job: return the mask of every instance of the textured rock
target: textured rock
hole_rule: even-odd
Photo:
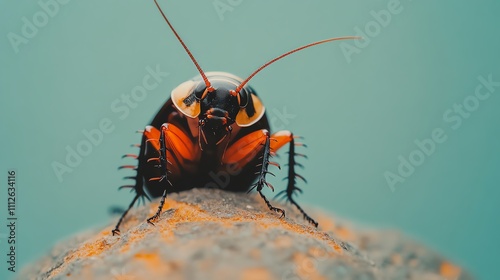
[[[393,231],[371,230],[357,228],[321,213],[311,213],[320,222],[320,228],[316,229],[307,224],[295,209],[284,206],[287,214],[286,219],[280,219],[276,213],[270,212],[260,198],[254,195],[230,193],[211,189],[196,189],[186,192],[170,195],[166,202],[161,218],[153,227],[144,221],[157,210],[158,201],[132,210],[122,227],[122,236],[114,236],[110,234],[113,224],[99,231],[82,234],[60,244],[54,248],[50,254],[38,262],[25,268],[19,279],[114,279],[203,279],[394,279],[473,279],[457,267],[431,251]]]

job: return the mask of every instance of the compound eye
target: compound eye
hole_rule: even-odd
[[[259,98],[254,94],[248,94],[249,98],[245,107],[241,107],[241,105],[235,121],[238,126],[243,127],[247,127],[253,125],[261,119],[265,112],[265,108]],[[244,104],[243,102],[239,104]]]
[[[200,82],[195,88],[193,92],[194,95],[197,101],[199,101],[205,98],[208,92],[206,85],[204,83]]]
[[[191,80],[183,83],[178,86],[172,90],[171,94],[171,98],[175,107],[184,115],[191,118],[195,118],[199,115],[201,110],[199,100],[196,95],[196,90],[199,87],[198,82],[192,81]],[[200,95],[203,95],[203,90],[202,92]]]
[[[238,99],[238,101],[240,108],[244,108],[248,106],[249,100],[250,99],[249,96],[248,92],[243,89],[237,94],[239,94]]]

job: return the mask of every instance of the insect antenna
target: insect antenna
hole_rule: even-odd
[[[264,64],[256,70],[243,81],[236,89],[232,94],[235,94],[240,92],[241,90],[249,81],[251,79],[258,73],[265,68],[271,64],[291,54],[310,47],[321,44],[334,41],[343,40],[348,40],[361,39],[361,37],[357,36],[347,36],[345,37],[341,37],[331,38],[311,43],[292,50],[281,55],[271,60]]]
[[[200,74],[204,81],[208,91],[212,93],[215,89],[212,87],[210,82],[194,57],[191,52],[178,34],[164,13],[158,3],[157,0],[154,0],[155,3],[157,7],[164,19],[167,23],[172,31],[187,53],[195,65]]]

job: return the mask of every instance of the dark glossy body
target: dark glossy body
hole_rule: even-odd
[[[285,145],[289,144],[288,159],[288,172],[286,189],[278,193],[299,210],[307,221],[317,227],[318,223],[313,219],[298,205],[293,196],[302,190],[296,186],[296,178],[306,180],[295,172],[295,166],[301,166],[294,158],[306,156],[295,152],[295,146],[303,146],[290,131],[281,131],[271,134],[264,106],[251,87],[247,85],[250,79],[271,64],[289,55],[309,47],[338,40],[357,39],[359,37],[340,37],[314,42],[289,51],[265,63],[244,80],[228,73],[220,72],[205,73],[172,25],[156,0],[155,4],[164,19],[198,70],[200,76],[181,84],[172,91],[171,97],[162,107],[144,131],[138,155],[128,154],[123,157],[138,158],[138,166],[128,165],[119,168],[137,169],[137,175],[124,178],[135,180],[135,185],[128,185],[120,187],[134,189],[136,194],[112,231],[113,235],[120,234],[120,225],[129,211],[139,198],[161,197],[157,212],[146,221],[152,224],[159,218],[168,193],[177,192],[194,188],[218,188],[230,191],[246,191],[255,189],[271,211],[279,213],[281,218],[285,217],[285,211],[272,205],[262,192],[264,187],[274,188],[266,179],[267,174],[275,175],[268,171],[269,165],[280,166],[269,158]]]
[[[169,158],[170,163],[179,167],[180,174],[174,174],[168,178],[173,185],[167,189],[167,193],[178,192],[194,188],[219,188],[229,191],[243,192],[249,190],[252,183],[256,178],[258,155],[242,169],[235,169],[230,166],[220,163],[226,146],[230,146],[236,141],[252,132],[263,129],[270,131],[269,123],[265,113],[260,120],[248,127],[240,127],[235,123],[231,123],[232,131],[230,136],[218,145],[213,144],[201,147],[198,142],[200,142],[198,126],[199,118],[194,119],[187,117],[176,109],[170,97],[152,120],[151,125],[159,130],[163,123],[172,124],[179,128],[197,144],[193,146],[201,155],[198,161],[182,165],[177,158]],[[144,136],[141,142],[141,150],[139,156],[138,177],[144,177],[144,188],[151,197],[158,197],[162,195],[165,182],[149,181],[149,179],[161,176],[161,170],[155,166],[156,162],[147,162],[147,160],[158,156],[158,152],[147,143]],[[205,98],[206,102],[201,104],[201,112],[214,108],[222,108],[230,110],[232,106],[228,105],[226,91],[234,88],[242,81],[229,74],[220,72],[210,73],[206,74],[217,90],[216,94]],[[255,94],[254,90],[246,85],[245,92]],[[211,121],[206,121],[208,126]],[[214,126],[221,127],[219,124]],[[207,127],[207,131],[211,129]]]

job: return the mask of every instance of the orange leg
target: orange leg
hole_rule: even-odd
[[[143,175],[141,171],[137,166],[133,165],[126,165],[118,167],[121,169],[131,169],[137,171],[136,176],[127,176],[123,179],[130,179],[135,180],[135,185],[125,185],[120,187],[119,189],[123,189],[128,188],[132,190],[135,190],[136,194],[126,210],[122,214],[115,227],[112,231],[113,236],[121,234],[119,228],[124,219],[130,210],[139,198],[142,198],[142,201],[144,201],[144,198],[150,199],[144,190],[143,185]],[[132,154],[127,154],[122,157],[123,158],[127,157],[134,158],[140,161],[140,156],[145,155],[146,143],[146,137],[144,131],[140,131],[143,135],[142,140],[142,144],[135,144],[131,146],[140,147],[139,156]]]
[[[295,166],[299,166],[302,167],[302,165],[296,161],[295,156],[307,157],[303,154],[295,153],[295,146],[305,146],[304,144],[299,142],[295,142],[295,138],[296,139],[301,137],[294,136],[291,132],[287,136],[290,144],[289,145],[288,171],[288,176],[284,179],[288,179],[288,182],[286,190],[284,190],[277,194],[277,196],[283,196],[300,211],[304,218],[309,222],[316,227],[318,227],[318,223],[305,212],[295,200],[293,196],[296,192],[302,193],[302,190],[296,186],[296,177],[306,182],[304,177],[296,173]]]
[[[182,130],[173,124],[166,123],[161,126],[161,131],[149,125],[144,132],[144,134],[154,149],[160,153],[161,148],[159,140],[162,133],[165,133],[165,139],[166,157],[170,160],[172,160],[172,164],[168,164],[169,170],[169,174],[174,177],[180,176],[181,169],[192,171],[196,168],[196,164],[199,160],[201,154],[189,136]],[[153,158],[152,160],[158,160],[158,158]]]
[[[159,165],[163,173],[161,177],[148,179],[151,181],[156,180],[161,181],[165,180],[165,188],[163,192],[161,200],[156,213],[151,217],[147,219],[147,222],[154,225],[153,221],[156,221],[159,217],[163,208],[165,202],[167,191],[167,186],[168,188],[167,182],[171,187],[172,185],[167,177],[169,172],[167,166],[168,161],[167,154],[167,136],[168,124],[163,124],[161,128],[160,136],[158,141],[159,149],[159,157],[150,159],[153,160],[158,161]]]
[[[153,154],[157,153],[159,156],[141,160],[149,162],[153,161],[157,162],[161,172],[160,177],[146,178],[150,181],[165,181],[165,186],[157,213],[147,220],[152,224],[159,216],[162,210],[166,196],[168,185],[172,185],[166,176],[180,176],[181,168],[188,170],[197,167],[195,163],[199,158],[199,154],[192,141],[183,131],[173,124],[164,123],[160,130],[152,126],[147,126],[143,132],[143,137],[142,144],[139,145],[140,149],[139,157],[131,154],[123,156],[128,157],[141,158],[148,154]],[[125,212],[123,213],[113,231],[113,235],[120,235],[119,227],[128,212],[133,206],[138,199],[142,196],[149,198],[144,191],[142,183],[145,175],[141,173],[141,169],[131,165],[126,165],[119,168],[125,168],[137,170],[138,174],[134,177],[125,177],[136,180],[136,184],[122,187],[135,189],[136,195]],[[147,152],[147,148],[157,151],[152,153]]]
[[[307,214],[294,199],[293,196],[296,192],[302,192],[302,190],[296,186],[296,177],[305,181],[305,178],[295,172],[295,166],[302,166],[294,160],[296,156],[304,156],[306,155],[295,153],[295,146],[305,146],[304,144],[295,142],[295,139],[300,137],[295,136],[289,131],[279,131],[270,136],[268,130],[258,130],[242,138],[230,146],[227,150],[223,160],[223,164],[236,164],[237,168],[242,168],[252,160],[258,153],[262,153],[262,163],[260,163],[261,169],[256,183],[251,190],[255,188],[263,199],[270,210],[281,213],[281,217],[285,217],[285,210],[272,206],[269,201],[262,193],[262,187],[267,186],[274,191],[274,187],[266,181],[266,175],[270,173],[268,169],[269,164],[274,165],[280,168],[277,163],[270,161],[270,157],[286,144],[289,144],[289,160],[288,164],[289,168],[287,177],[288,181],[287,188],[276,196],[282,195],[298,209],[307,221],[317,227],[318,223]]]
[[[243,137],[228,147],[222,160],[222,164],[235,164],[235,167],[242,168],[244,167],[261,152],[269,133],[267,130],[263,129],[251,133]],[[288,131],[279,131],[270,136],[270,151],[273,155],[282,147],[293,140],[293,134]]]
[[[222,158],[222,164],[231,164],[238,168],[242,169],[244,167],[253,159],[254,159],[257,154],[261,152],[262,146],[265,142],[267,130],[263,129],[261,130],[255,131],[243,137],[234,143],[229,146],[226,150]]]
[[[147,127],[145,134],[146,137],[151,140],[153,146],[159,153],[159,157],[148,159],[150,160],[157,161],[163,173],[161,177],[148,179],[151,181],[155,180],[160,181],[165,180],[169,185],[165,184],[165,188],[156,214],[148,219],[148,223],[153,224],[159,217],[163,208],[166,197],[168,185],[172,186],[172,185],[166,176],[179,176],[181,168],[186,169],[197,168],[193,163],[197,162],[200,156],[199,149],[195,149],[195,143],[180,129],[176,125],[166,123],[161,126],[161,131],[160,131],[153,127]],[[169,162],[170,159],[175,160],[175,164]]]
[[[271,143],[271,138],[268,131],[265,128],[251,133],[243,137],[228,147],[223,157],[222,162],[224,164],[232,165],[235,168],[243,168],[258,155],[262,153],[262,162],[257,166],[260,166],[259,176],[258,177],[257,182],[249,191],[253,190],[255,188],[260,195],[264,200],[269,209],[276,212],[281,213],[281,217],[284,217],[285,213],[283,209],[277,208],[271,205],[268,199],[262,194],[262,187],[267,186],[274,191],[274,189],[272,185],[266,181],[266,175],[269,173],[268,168],[269,164],[280,167],[277,163],[269,161],[272,152]],[[277,149],[287,143],[284,137],[279,137],[273,140],[274,149]]]
[[[278,164],[270,161],[271,153],[271,139],[268,131],[266,129],[265,134],[264,151],[263,151],[261,167],[257,181],[257,182],[252,188],[256,188],[256,190],[264,201],[270,210],[281,214],[280,218],[283,218],[285,216],[285,212],[283,209],[272,206],[268,199],[263,195],[262,190],[263,186],[266,185],[274,191],[274,187],[266,181],[266,175],[269,173],[268,168],[269,164],[275,165],[279,167]],[[276,140],[277,143],[280,140]]]

